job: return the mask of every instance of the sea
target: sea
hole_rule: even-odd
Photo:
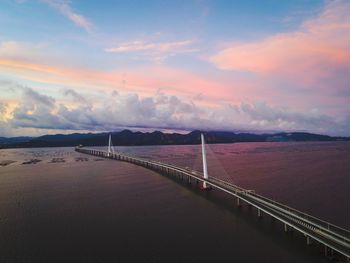
[[[8,263],[25,262],[218,262],[288,262],[330,262],[338,259],[325,257],[323,249],[318,244],[306,245],[305,237],[296,232],[284,233],[282,224],[267,216],[257,217],[256,210],[245,205],[237,207],[235,199],[217,191],[203,191],[195,184],[190,184],[129,163],[76,153],[73,147],[58,148],[0,149],[0,262]],[[260,143],[206,144],[209,176],[217,177],[243,187],[344,228],[350,230],[350,142],[268,142]],[[115,147],[115,151],[173,164],[201,171],[202,161],[200,145],[179,146],[143,146]]]

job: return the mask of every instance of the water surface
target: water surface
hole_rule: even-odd
[[[233,262],[327,262],[318,246],[307,250],[303,237],[297,234],[284,234],[280,224],[266,217],[259,221],[254,211],[246,207],[238,209],[233,205],[234,201],[215,192],[204,193],[197,190],[193,185],[189,187],[141,167],[122,162],[107,160],[74,152],[72,148],[42,148],[38,149],[16,149],[0,151],[0,198],[0,262]],[[342,142],[328,143],[244,143],[208,146],[209,173],[275,199],[349,229],[350,216],[348,207],[350,179],[350,144]],[[165,146],[117,147],[120,151],[146,158],[150,158],[200,170],[201,166],[200,147],[196,146]]]

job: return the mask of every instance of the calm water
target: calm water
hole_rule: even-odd
[[[110,160],[106,160],[74,152],[72,148],[7,149],[0,152],[0,262],[237,262],[328,262],[317,245],[307,250],[304,239],[297,234],[284,234],[280,224],[266,217],[260,220],[255,216],[256,211],[245,207],[235,208],[231,199],[214,191],[204,193],[156,173],[131,164]],[[350,197],[350,142],[326,143],[244,143],[207,146],[209,173],[247,188],[349,229],[350,223],[349,201]],[[170,146],[118,147],[119,151],[200,170],[201,166],[200,147],[194,146]]]

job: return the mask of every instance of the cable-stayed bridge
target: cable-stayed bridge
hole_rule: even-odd
[[[350,231],[337,226],[292,208],[260,195],[256,193],[252,190],[248,190],[233,184],[214,177],[209,176],[207,168],[206,154],[204,138],[202,133],[201,141],[203,172],[193,170],[152,160],[137,157],[114,151],[112,144],[111,136],[109,136],[109,142],[107,151],[93,149],[81,147],[76,147],[76,151],[82,153],[127,162],[147,168],[158,172],[163,175],[178,177],[189,183],[197,183],[202,190],[218,189],[235,198],[239,207],[243,202],[253,207],[257,210],[257,216],[262,217],[264,213],[274,218],[283,224],[286,232],[292,230],[298,231],[305,236],[307,245],[314,241],[318,242],[324,246],[324,252],[326,256],[335,253],[339,254],[348,263],[350,263]]]

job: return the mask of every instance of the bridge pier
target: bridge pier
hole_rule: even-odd
[[[284,231],[287,232],[293,232],[293,227],[286,224],[284,224]]]
[[[310,236],[306,235],[306,243],[308,246],[311,245],[311,240]]]
[[[237,207],[239,207],[240,209],[241,205],[240,198],[237,197]]]
[[[329,256],[333,256],[334,255],[334,251],[331,247],[330,249],[327,245],[324,246],[325,250],[324,253],[325,251],[325,256],[328,257]],[[346,259],[349,260],[349,258]]]
[[[262,216],[262,214],[260,209],[258,209],[258,217],[261,218]]]

